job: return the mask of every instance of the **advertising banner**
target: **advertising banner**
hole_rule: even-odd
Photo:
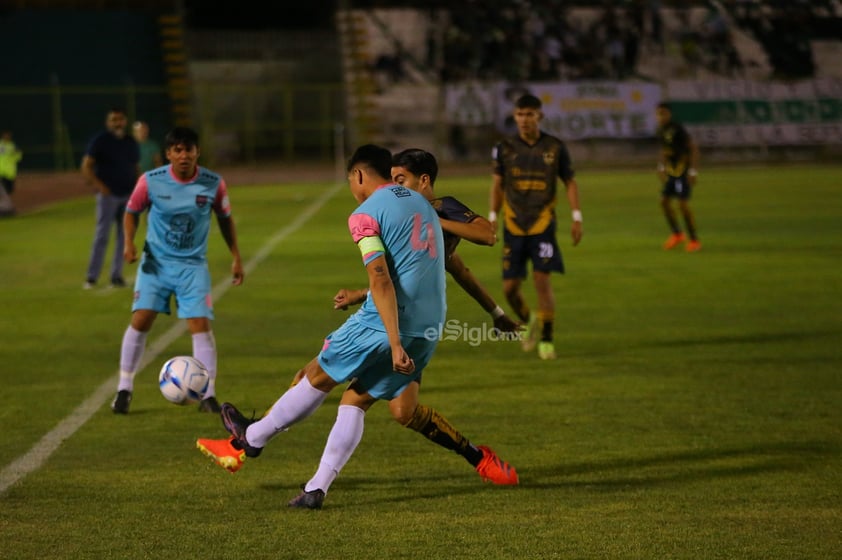
[[[701,146],[814,145],[842,143],[842,80],[828,79],[787,82],[717,81],[713,82],[673,81],[667,83],[664,98],[670,100],[676,119],[684,123]]]
[[[506,83],[484,84],[459,84],[447,86],[446,97],[447,120],[451,124],[463,125],[492,124],[503,133],[515,133],[512,115],[515,100],[522,94],[531,93],[542,100],[544,117],[541,124],[542,129],[567,141],[589,138],[630,138],[653,137],[656,125],[654,114],[655,108],[661,97],[661,89],[658,85],[646,83],[604,82],[577,82],[573,83],[528,83],[515,86]]]

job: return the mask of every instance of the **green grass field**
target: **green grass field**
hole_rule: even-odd
[[[660,249],[668,233],[658,206],[658,187],[651,171],[579,171],[586,234],[579,248],[570,247],[566,201],[560,201],[560,241],[569,273],[556,277],[558,361],[542,362],[513,343],[444,340],[424,378],[422,401],[439,409],[475,443],[489,445],[518,469],[522,485],[506,488],[484,485],[466,462],[392,421],[383,403],[368,412],[364,440],[332,487],[322,511],[288,510],[286,503],[315,470],[338,403],[338,390],[312,417],[280,436],[235,476],[225,472],[195,450],[195,438],[225,435],[218,418],[167,403],[157,391],[157,370],[168,356],[190,352],[190,340],[176,320],[161,315],[149,339],[149,364],[138,376],[131,415],[115,416],[108,406],[115,390],[120,341],[129,318],[130,290],[81,290],[93,226],[92,200],[75,200],[0,223],[0,454],[0,559],[273,558],[434,558],[839,559],[842,547],[842,167],[798,167],[705,169],[693,201],[704,249],[696,254]],[[244,286],[227,289],[230,260],[215,226],[211,238],[211,268],[217,291],[215,332],[219,351],[218,397],[260,414],[283,392],[296,370],[317,353],[323,337],[347,317],[330,306],[337,288],[363,286],[367,279],[344,223],[355,204],[346,189],[324,184],[231,187],[247,275]],[[498,248],[463,245],[458,251],[502,304]],[[453,179],[444,174],[437,188],[486,213],[489,176]],[[449,318],[479,329],[491,319],[450,280]]]

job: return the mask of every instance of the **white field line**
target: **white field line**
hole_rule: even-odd
[[[104,382],[86,399],[54,428],[46,434],[25,454],[17,458],[0,471],[0,495],[27,475],[41,467],[44,463],[60,445],[86,423],[114,394],[116,385],[113,375]],[[246,277],[263,261],[280,242],[303,226],[317,212],[344,186],[338,182],[335,186],[329,189],[293,220],[275,233],[244,266]],[[165,349],[186,331],[186,321],[178,321],[154,341],[149,344],[139,367],[143,369],[153,361],[157,361]],[[217,302],[232,286],[229,277],[215,285],[212,294],[213,300]]]

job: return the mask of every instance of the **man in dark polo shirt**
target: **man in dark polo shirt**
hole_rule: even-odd
[[[134,138],[127,133],[128,119],[125,110],[119,107],[111,107],[106,114],[105,129],[91,138],[81,162],[81,171],[84,178],[96,190],[96,224],[84,288],[90,289],[95,287],[102,269],[112,227],[117,228],[110,271],[110,281],[113,288],[126,286],[123,276],[123,245],[124,241],[123,218],[126,204],[140,173],[139,164],[140,153],[138,145]]]

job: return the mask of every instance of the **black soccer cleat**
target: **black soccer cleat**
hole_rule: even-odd
[[[234,436],[235,447],[238,446],[245,451],[247,457],[256,457],[260,455],[262,448],[250,446],[246,438],[246,431],[249,425],[255,422],[254,418],[249,419],[239,412],[233,404],[227,402],[222,404],[220,414],[225,428],[230,434]]]
[[[200,401],[198,408],[198,412],[203,412],[219,414],[222,411],[217,399],[213,396],[207,398]]]
[[[112,410],[116,414],[128,414],[130,405],[132,398],[132,392],[127,390],[119,390],[116,395],[111,405]]]
[[[310,509],[321,509],[325,498],[325,492],[320,489],[309,491],[304,491],[305,485],[301,485],[302,493],[295,498],[288,502],[288,506],[293,508]]]

